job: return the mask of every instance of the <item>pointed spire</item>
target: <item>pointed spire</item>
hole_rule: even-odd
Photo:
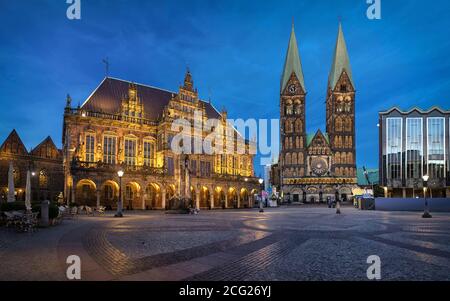
[[[193,83],[192,76],[190,72],[189,68],[188,66],[186,72],[185,76],[183,88],[189,91],[193,91]]]
[[[351,67],[343,32],[341,22],[339,22],[339,26],[335,49],[333,59],[331,70],[329,75],[328,84],[331,89],[334,89],[343,71],[345,71],[347,74],[354,88],[354,83],[353,83]]]
[[[297,41],[295,35],[294,27],[294,23],[292,20],[292,26],[291,33],[290,37],[283,71],[281,79],[281,92],[283,91],[293,72],[294,72],[302,87],[303,91],[306,92],[301,62],[298,49]]]

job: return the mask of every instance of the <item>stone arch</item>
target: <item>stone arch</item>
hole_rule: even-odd
[[[237,191],[235,187],[230,187],[228,190],[228,207],[237,208],[238,202],[238,195]]]
[[[210,192],[207,186],[201,186],[200,189],[199,193],[199,197],[200,205],[199,203],[200,208],[209,208],[211,204],[209,204],[210,200]]]
[[[90,179],[82,179],[77,182],[76,187],[76,202],[81,205],[85,205],[94,207],[95,205],[96,207],[96,185],[94,181]]]
[[[108,208],[112,208],[117,206],[118,197],[119,193],[119,185],[113,180],[106,180],[102,185],[100,191],[101,200],[100,204]]]
[[[162,209],[162,198],[161,185],[157,183],[149,183],[146,188],[145,195],[145,208],[148,209]]]
[[[137,182],[133,181],[126,183],[126,185],[122,188],[124,189],[123,194],[123,207],[128,209],[129,210],[142,208],[142,202],[140,197],[141,187]]]
[[[222,207],[225,203],[225,193],[222,188],[218,186],[214,190],[214,208],[222,208]]]
[[[175,184],[168,184],[166,188],[166,202],[167,202],[175,196],[176,191]]]
[[[243,187],[240,191],[240,207],[250,207],[250,197],[247,188]]]

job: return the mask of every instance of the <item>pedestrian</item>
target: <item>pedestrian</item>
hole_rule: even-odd
[[[340,207],[340,200],[336,200],[336,214],[341,214]]]

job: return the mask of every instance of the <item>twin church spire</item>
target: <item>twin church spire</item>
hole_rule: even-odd
[[[352,75],[349,58],[343,32],[341,23],[339,23],[338,34],[335,47],[332,64],[328,80],[328,85],[333,91],[339,79],[343,72],[346,73],[352,85],[353,85]],[[287,84],[293,72],[300,83],[304,92],[306,92],[301,61],[299,53],[297,40],[295,35],[294,24],[292,26],[289,42],[281,80],[281,94],[285,89]]]

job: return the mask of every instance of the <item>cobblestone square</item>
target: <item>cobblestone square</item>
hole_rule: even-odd
[[[90,217],[82,216],[77,219],[64,221],[61,225],[28,234],[19,234],[0,227],[0,280],[66,280],[66,256],[77,255],[81,258],[81,280],[308,280],[367,280],[368,256],[377,254],[381,260],[381,280],[450,280],[450,213],[433,213],[432,219],[422,219],[420,212],[393,212],[359,211],[351,207],[344,207],[341,215],[336,215],[334,208],[306,207],[270,208],[259,214],[258,209],[201,211],[199,215],[166,214],[161,211],[143,211],[125,212],[125,217],[120,219],[113,218],[111,213],[101,217]]]

